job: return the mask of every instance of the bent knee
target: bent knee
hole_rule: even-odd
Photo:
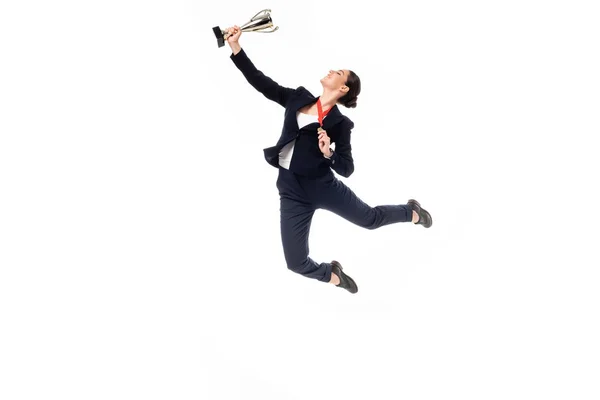
[[[296,261],[292,262],[288,261],[286,265],[287,265],[287,269],[291,271],[300,274],[306,273],[305,272],[310,268],[308,259],[303,260],[305,261]]]
[[[364,218],[359,221],[358,224],[361,227],[369,230],[373,230],[379,227],[379,225],[377,222],[377,216],[375,212],[371,212]]]
[[[295,264],[288,263],[287,265],[287,269],[293,272],[301,274],[304,269],[304,267],[302,264],[294,263]]]

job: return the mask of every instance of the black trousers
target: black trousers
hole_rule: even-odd
[[[331,276],[331,264],[326,262],[318,263],[309,257],[309,234],[312,217],[317,208],[328,210],[357,225],[369,229],[375,229],[385,225],[401,222],[407,222],[412,220],[412,210],[406,205],[380,205],[372,208],[359,198],[345,184],[336,178],[332,171],[323,177],[315,178],[310,178],[298,175],[284,168],[280,168],[277,182],[280,198],[280,215],[281,235],[285,259],[289,269],[306,277],[329,283]]]

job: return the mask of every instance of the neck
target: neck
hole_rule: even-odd
[[[338,98],[336,93],[332,91],[326,90],[325,89],[320,97],[321,104],[324,111],[331,108],[337,104],[337,102]]]

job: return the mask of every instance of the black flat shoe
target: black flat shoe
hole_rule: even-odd
[[[336,286],[343,288],[347,290],[351,293],[357,293],[358,289],[357,285],[352,278],[345,274],[342,270],[343,269],[340,263],[335,260],[331,262],[332,268],[332,273],[338,276],[340,280],[340,284]]]
[[[424,209],[421,206],[415,199],[411,199],[406,203],[410,208],[418,214],[419,220],[414,224],[419,224],[424,226],[426,228],[432,227],[432,218],[430,214]]]

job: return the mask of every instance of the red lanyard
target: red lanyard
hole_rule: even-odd
[[[324,117],[328,114],[331,109],[330,107],[327,111],[323,112],[321,103],[320,98],[319,98],[317,102],[318,112],[318,120],[321,127],[323,126],[323,121]]]

